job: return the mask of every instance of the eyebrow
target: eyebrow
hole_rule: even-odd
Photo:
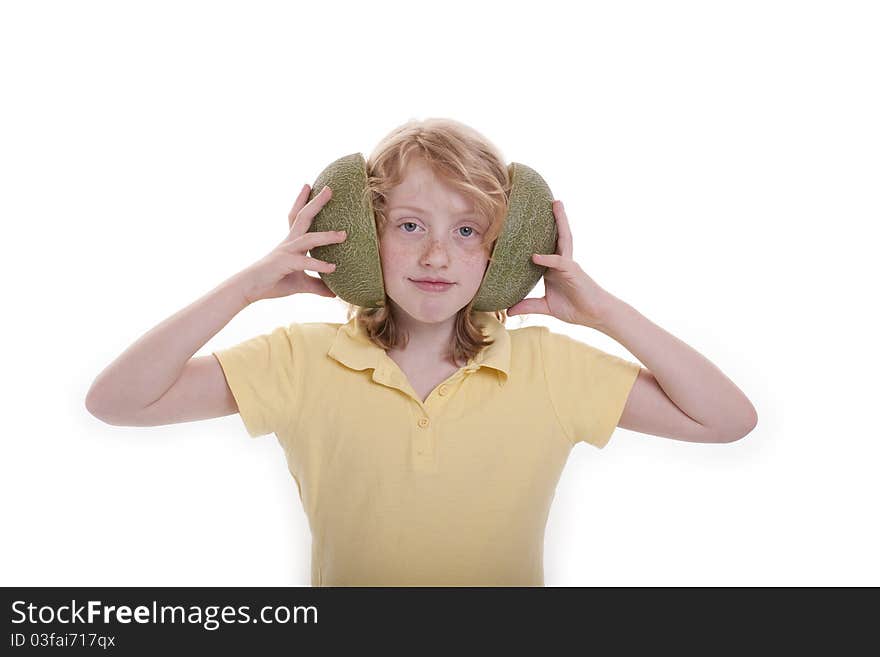
[[[402,210],[406,210],[418,212],[423,213],[429,213],[425,209],[414,206],[396,206],[389,209],[389,212],[393,211]],[[476,217],[476,213],[471,211],[466,211],[461,213],[456,216],[463,217]]]

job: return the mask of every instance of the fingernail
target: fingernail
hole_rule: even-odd
[[[322,192],[326,191],[330,189],[329,186],[327,186],[325,185],[322,190]]]

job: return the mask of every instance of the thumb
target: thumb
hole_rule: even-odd
[[[336,295],[326,285],[321,278],[319,278],[306,274],[302,292],[315,294],[320,296],[329,297],[335,297]]]
[[[541,299],[529,298],[531,299],[524,299],[507,310],[507,316],[514,316],[524,314],[542,313]]]

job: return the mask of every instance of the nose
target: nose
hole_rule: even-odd
[[[440,267],[445,266],[449,263],[448,247],[442,239],[437,238],[433,238],[428,241],[421,258],[423,265],[430,265],[433,267]]]

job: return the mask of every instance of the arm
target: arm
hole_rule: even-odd
[[[631,389],[618,425],[646,433],[696,442],[729,442],[743,437],[757,425],[757,414],[749,400],[723,373],[702,355],[640,314],[633,308],[599,286],[573,259],[573,239],[562,201],[552,202],[558,229],[556,254],[532,254],[533,262],[548,268],[544,275],[545,298],[522,300],[508,310],[508,316],[534,312],[549,314],[563,321],[597,329],[619,342],[651,369],[641,369]]]
[[[95,417],[112,418],[131,417],[163,396],[178,379],[193,354],[249,304],[247,298],[249,282],[243,271],[225,281],[199,299],[162,322],[140,338],[99,374],[91,386],[86,399],[86,407]]]
[[[743,437],[757,425],[757,412],[742,391],[711,362],[691,347],[652,322],[629,305],[608,293],[598,325],[592,326],[619,342],[650,369],[639,374],[618,426],[659,435],[679,434],[683,439],[698,442],[728,442]]]
[[[108,423],[126,423],[143,426],[210,418],[232,413],[237,406],[219,362],[214,355],[190,360],[192,355],[242,310],[254,301],[306,292],[331,297],[336,296],[320,279],[306,274],[306,268],[319,272],[332,272],[336,265],[306,255],[314,247],[345,241],[344,231],[310,231],[312,220],[332,196],[327,186],[309,202],[309,186],[305,184],[288,216],[289,234],[265,257],[222,283],[204,296],[155,327],[136,342],[99,374],[87,394],[86,407],[89,412]]]

